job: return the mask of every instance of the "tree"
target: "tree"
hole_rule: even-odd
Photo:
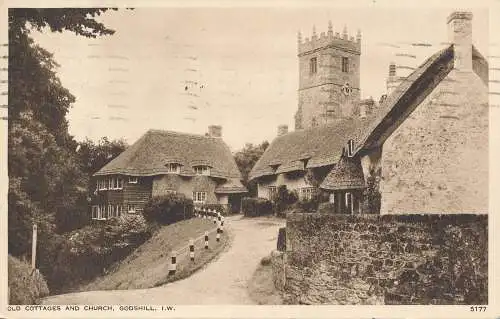
[[[78,151],[80,162],[82,172],[90,177],[91,176],[120,154],[127,148],[127,144],[123,139],[110,141],[107,137],[103,137],[96,143],[91,140],[87,139],[84,141],[79,143],[79,149]]]
[[[248,177],[251,170],[270,144],[266,141],[265,141],[258,145],[254,145],[250,143],[245,144],[244,148],[234,154],[235,161],[241,173],[242,177],[242,181],[245,186],[249,189],[249,193],[252,197],[256,195],[256,186],[255,182],[249,182]]]
[[[31,31],[49,29],[53,32],[71,31],[78,35],[90,37],[113,34],[113,30],[109,29],[93,18],[109,9],[104,8],[94,9],[37,9],[21,8],[8,10],[9,32],[9,68],[8,79],[9,87],[8,156],[9,192],[8,196],[9,234],[9,252],[15,256],[28,254],[31,243],[31,224],[36,221],[39,225],[41,249],[50,246],[46,241],[55,238],[56,223],[54,217],[80,207],[79,203],[86,192],[86,175],[82,174],[76,152],[77,143],[69,133],[66,115],[75,98],[61,83],[56,74],[57,63],[53,59],[52,54],[35,44],[30,35]]]

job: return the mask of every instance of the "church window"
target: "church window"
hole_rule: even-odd
[[[349,62],[347,57],[342,57],[342,72],[348,73],[349,71]]]
[[[310,59],[310,73],[313,74],[317,73],[317,58],[315,57]]]

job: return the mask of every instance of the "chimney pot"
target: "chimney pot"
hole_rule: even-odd
[[[279,125],[278,128],[278,135],[277,135],[278,137],[284,135],[288,133],[288,125]]]
[[[468,12],[454,12],[449,15],[447,20],[448,28],[448,41],[454,45],[454,67],[463,71],[472,70],[472,13]]]
[[[209,137],[215,137],[219,138],[222,137],[222,126],[218,125],[210,125],[208,128],[208,133]]]

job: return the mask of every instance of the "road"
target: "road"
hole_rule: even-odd
[[[237,305],[254,304],[247,294],[247,283],[260,262],[261,258],[269,254],[276,246],[278,228],[284,226],[286,221],[262,217],[254,218],[243,218],[239,215],[227,218],[225,224],[233,239],[230,247],[217,258],[202,269],[185,279],[150,289],[124,290],[92,291],[83,292],[52,296],[42,300],[43,304],[112,304],[135,305],[159,304],[166,305],[201,305],[214,304]]]

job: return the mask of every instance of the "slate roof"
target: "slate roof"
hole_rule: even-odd
[[[373,117],[368,117],[364,119],[357,118],[353,119],[346,119],[339,122],[307,129],[294,131],[275,138],[252,169],[249,175],[249,179],[254,179],[263,176],[300,170],[331,165],[336,164],[340,158],[343,147],[345,147],[349,139],[353,139],[356,143],[358,136],[361,136],[367,124],[371,122]]]
[[[320,188],[331,190],[354,189],[361,189],[366,187],[360,159],[359,157],[352,157],[342,156],[337,165],[335,165],[323,181],[320,186]]]
[[[149,130],[131,146],[101,169],[94,175],[122,174],[136,176],[149,176],[163,174],[167,172],[166,164],[171,163],[176,163],[181,164],[180,175],[189,176],[195,175],[193,166],[200,165],[207,165],[211,167],[210,172],[210,176],[223,178],[241,180],[241,175],[229,148],[221,138],[209,137],[200,135],[159,130]]]

